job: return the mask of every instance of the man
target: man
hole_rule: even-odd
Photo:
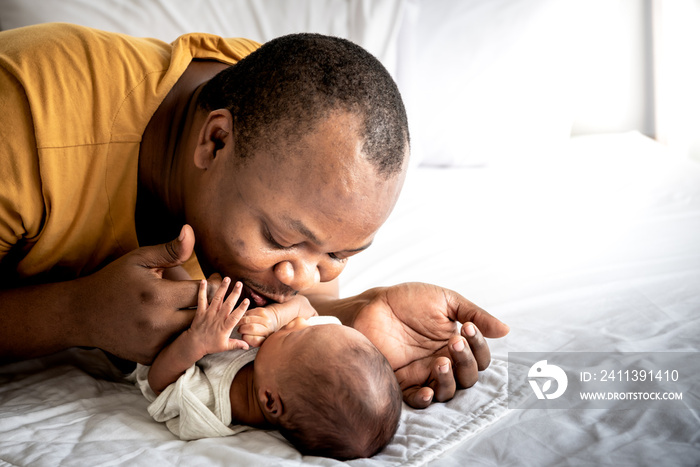
[[[123,358],[147,364],[170,338],[190,323],[197,294],[197,281],[163,279],[182,264],[193,278],[219,273],[244,282],[244,294],[255,306],[314,307],[322,314],[332,314],[364,333],[387,357],[399,378],[407,403],[418,408],[453,397],[456,387],[470,387],[491,359],[484,338],[506,335],[508,327],[452,291],[420,283],[370,290],[358,296],[338,300],[337,279],[349,257],[366,249],[394,206],[406,175],[409,139],[405,113],[398,90],[385,69],[366,51],[346,41],[315,35],[296,35],[277,39],[258,49],[255,43],[200,34],[182,36],[171,45],[67,25],[42,25],[0,33],[0,99],[5,110],[0,127],[0,255],[3,289],[0,293],[0,354],[5,359],[29,358],[76,346],[97,347]],[[465,323],[460,337],[457,322]]]

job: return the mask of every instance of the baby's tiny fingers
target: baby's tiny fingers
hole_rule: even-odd
[[[239,326],[238,331],[241,335],[250,335],[261,336],[266,337],[271,334],[270,329],[266,326],[262,324],[258,323],[246,323]]]
[[[242,338],[246,343],[252,347],[257,347],[261,346],[265,339],[265,337],[247,334],[243,334]]]
[[[242,324],[257,324],[273,330],[273,325],[269,316],[263,312],[259,312],[260,308],[255,308],[248,311],[245,316],[241,321]]]
[[[234,309],[228,316],[226,319],[227,326],[231,328],[235,327],[244,316],[250,303],[249,299],[244,299],[239,306]]]
[[[228,344],[229,350],[239,349],[248,350],[249,348],[249,344],[242,340],[230,338]]]
[[[242,283],[238,280],[234,285],[229,295],[226,299],[224,303],[227,313],[231,312],[239,298],[242,292]]]
[[[213,297],[210,305],[213,309],[218,311],[220,308],[227,290],[230,282],[230,278],[225,277],[222,282],[221,286],[217,290]]]

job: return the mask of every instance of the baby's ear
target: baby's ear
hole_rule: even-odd
[[[266,418],[273,423],[277,424],[284,411],[284,406],[278,392],[267,390],[261,390],[261,401],[260,399],[261,406]]]

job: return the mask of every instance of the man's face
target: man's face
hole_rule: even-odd
[[[357,120],[349,113],[335,113],[295,144],[274,144],[275,149],[260,150],[242,161],[236,158],[231,143],[218,152],[215,163],[201,176],[197,186],[194,205],[187,206],[186,219],[195,230],[198,259],[206,275],[216,272],[244,282],[244,296],[250,298],[253,306],[263,306],[271,301],[285,302],[297,293],[306,291],[319,283],[333,280],[342,272],[349,257],[370,246],[376,232],[390,214],[400,192],[404,174],[393,175],[388,181],[375,173],[375,169],[362,155]]]

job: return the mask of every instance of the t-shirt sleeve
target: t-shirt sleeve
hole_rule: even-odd
[[[33,129],[32,118],[26,95],[20,82],[0,64],[0,106],[3,114],[0,118],[0,179],[3,185],[0,194],[0,273],[10,268],[8,256],[14,248],[27,247],[41,231],[45,213],[39,174],[39,166]]]

